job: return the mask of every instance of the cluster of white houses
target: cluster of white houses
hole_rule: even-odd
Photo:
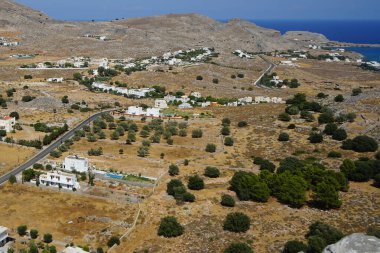
[[[102,91],[113,91],[122,95],[128,96],[132,96],[137,98],[141,98],[146,97],[149,92],[152,92],[156,90],[152,88],[147,88],[131,89],[120,87],[113,86],[102,83],[95,82],[91,85],[94,87]]]
[[[160,108],[148,108],[144,109],[143,107],[135,106],[131,106],[127,108],[126,114],[132,116],[145,116],[150,117],[157,118],[161,116],[160,111],[161,111]]]
[[[8,47],[17,46],[19,45],[19,42],[15,41],[10,41],[7,39],[3,37],[0,37],[0,46]]]
[[[251,59],[255,57],[251,54],[245,51],[241,50],[237,49],[239,50],[236,50],[232,53],[235,55],[241,58],[246,58]]]
[[[184,65],[190,62],[201,62],[205,60],[212,55],[213,49],[205,47],[206,48],[198,49],[180,50],[173,52],[167,52],[160,56],[153,56],[149,58],[140,60],[128,59],[124,61],[117,60],[117,63],[122,66],[125,70],[137,68],[142,68],[147,69],[154,66],[161,65],[167,65],[171,66],[176,65]],[[188,54],[192,54],[190,58],[186,57]]]
[[[0,119],[0,130],[5,130],[6,132],[10,132],[14,130],[14,127],[16,123],[16,119],[12,117],[6,116],[1,118]]]

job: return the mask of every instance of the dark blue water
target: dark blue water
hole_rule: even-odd
[[[375,61],[380,62],[380,48],[376,47],[377,48],[363,47],[348,47],[350,48],[346,48],[346,50],[351,51],[357,52],[363,55],[365,61]]]
[[[289,31],[309,31],[324,34],[328,39],[343,42],[374,44],[380,44],[380,20],[326,20],[319,21],[311,20],[304,21],[302,20],[249,20],[261,26],[278,30],[282,33]]]
[[[279,31],[283,34],[289,31],[306,31],[324,34],[328,39],[336,41],[363,44],[380,44],[380,20],[324,20],[320,21],[312,20],[248,20],[262,27],[271,28]],[[347,50],[358,52],[365,56],[365,59],[369,61],[380,61],[380,48],[350,48]]]

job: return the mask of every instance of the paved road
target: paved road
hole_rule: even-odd
[[[1,185],[8,181],[9,177],[12,175],[16,175],[21,172],[32,166],[46,156],[50,154],[50,152],[57,148],[58,147],[67,140],[74,136],[75,132],[75,131],[79,130],[94,120],[103,113],[105,112],[109,112],[117,110],[118,109],[109,109],[111,110],[107,110],[96,113],[91,116],[79,124],[74,128],[70,130],[61,136],[54,142],[48,146],[43,148],[41,151],[29,160],[23,164],[4,175],[0,177],[0,185]]]
[[[260,82],[261,82],[262,77],[266,74],[271,73],[272,71],[276,66],[275,64],[263,56],[261,55],[258,56],[270,65],[269,66],[267,70],[265,70],[263,74],[255,81],[254,85],[259,87],[263,87],[267,88],[264,86],[262,86]]]

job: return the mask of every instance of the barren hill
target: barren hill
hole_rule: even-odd
[[[1,0],[0,5],[0,35],[10,31],[18,35],[22,48],[31,53],[40,53],[48,55],[65,56],[84,55],[110,57],[114,58],[150,56],[172,50],[200,47],[214,47],[221,51],[230,51],[238,49],[243,49],[249,51],[267,51],[277,49],[283,49],[296,48],[298,43],[305,43],[305,40],[323,41],[321,35],[308,33],[303,36],[298,33],[297,40],[288,34],[283,36],[277,31],[263,28],[249,22],[236,19],[226,23],[222,23],[207,17],[195,14],[168,15],[103,22],[65,22],[55,20],[40,12],[35,11],[9,0]],[[103,35],[112,40],[103,42],[93,38],[85,38],[84,34]],[[298,39],[302,36],[306,39]]]

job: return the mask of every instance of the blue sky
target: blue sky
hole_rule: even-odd
[[[319,19],[351,19],[380,19],[380,0],[15,0],[18,2],[42,11],[55,18],[65,20],[106,20],[118,18],[138,17],[174,13],[198,13],[206,15],[216,19],[228,19],[232,18],[255,19]]]

